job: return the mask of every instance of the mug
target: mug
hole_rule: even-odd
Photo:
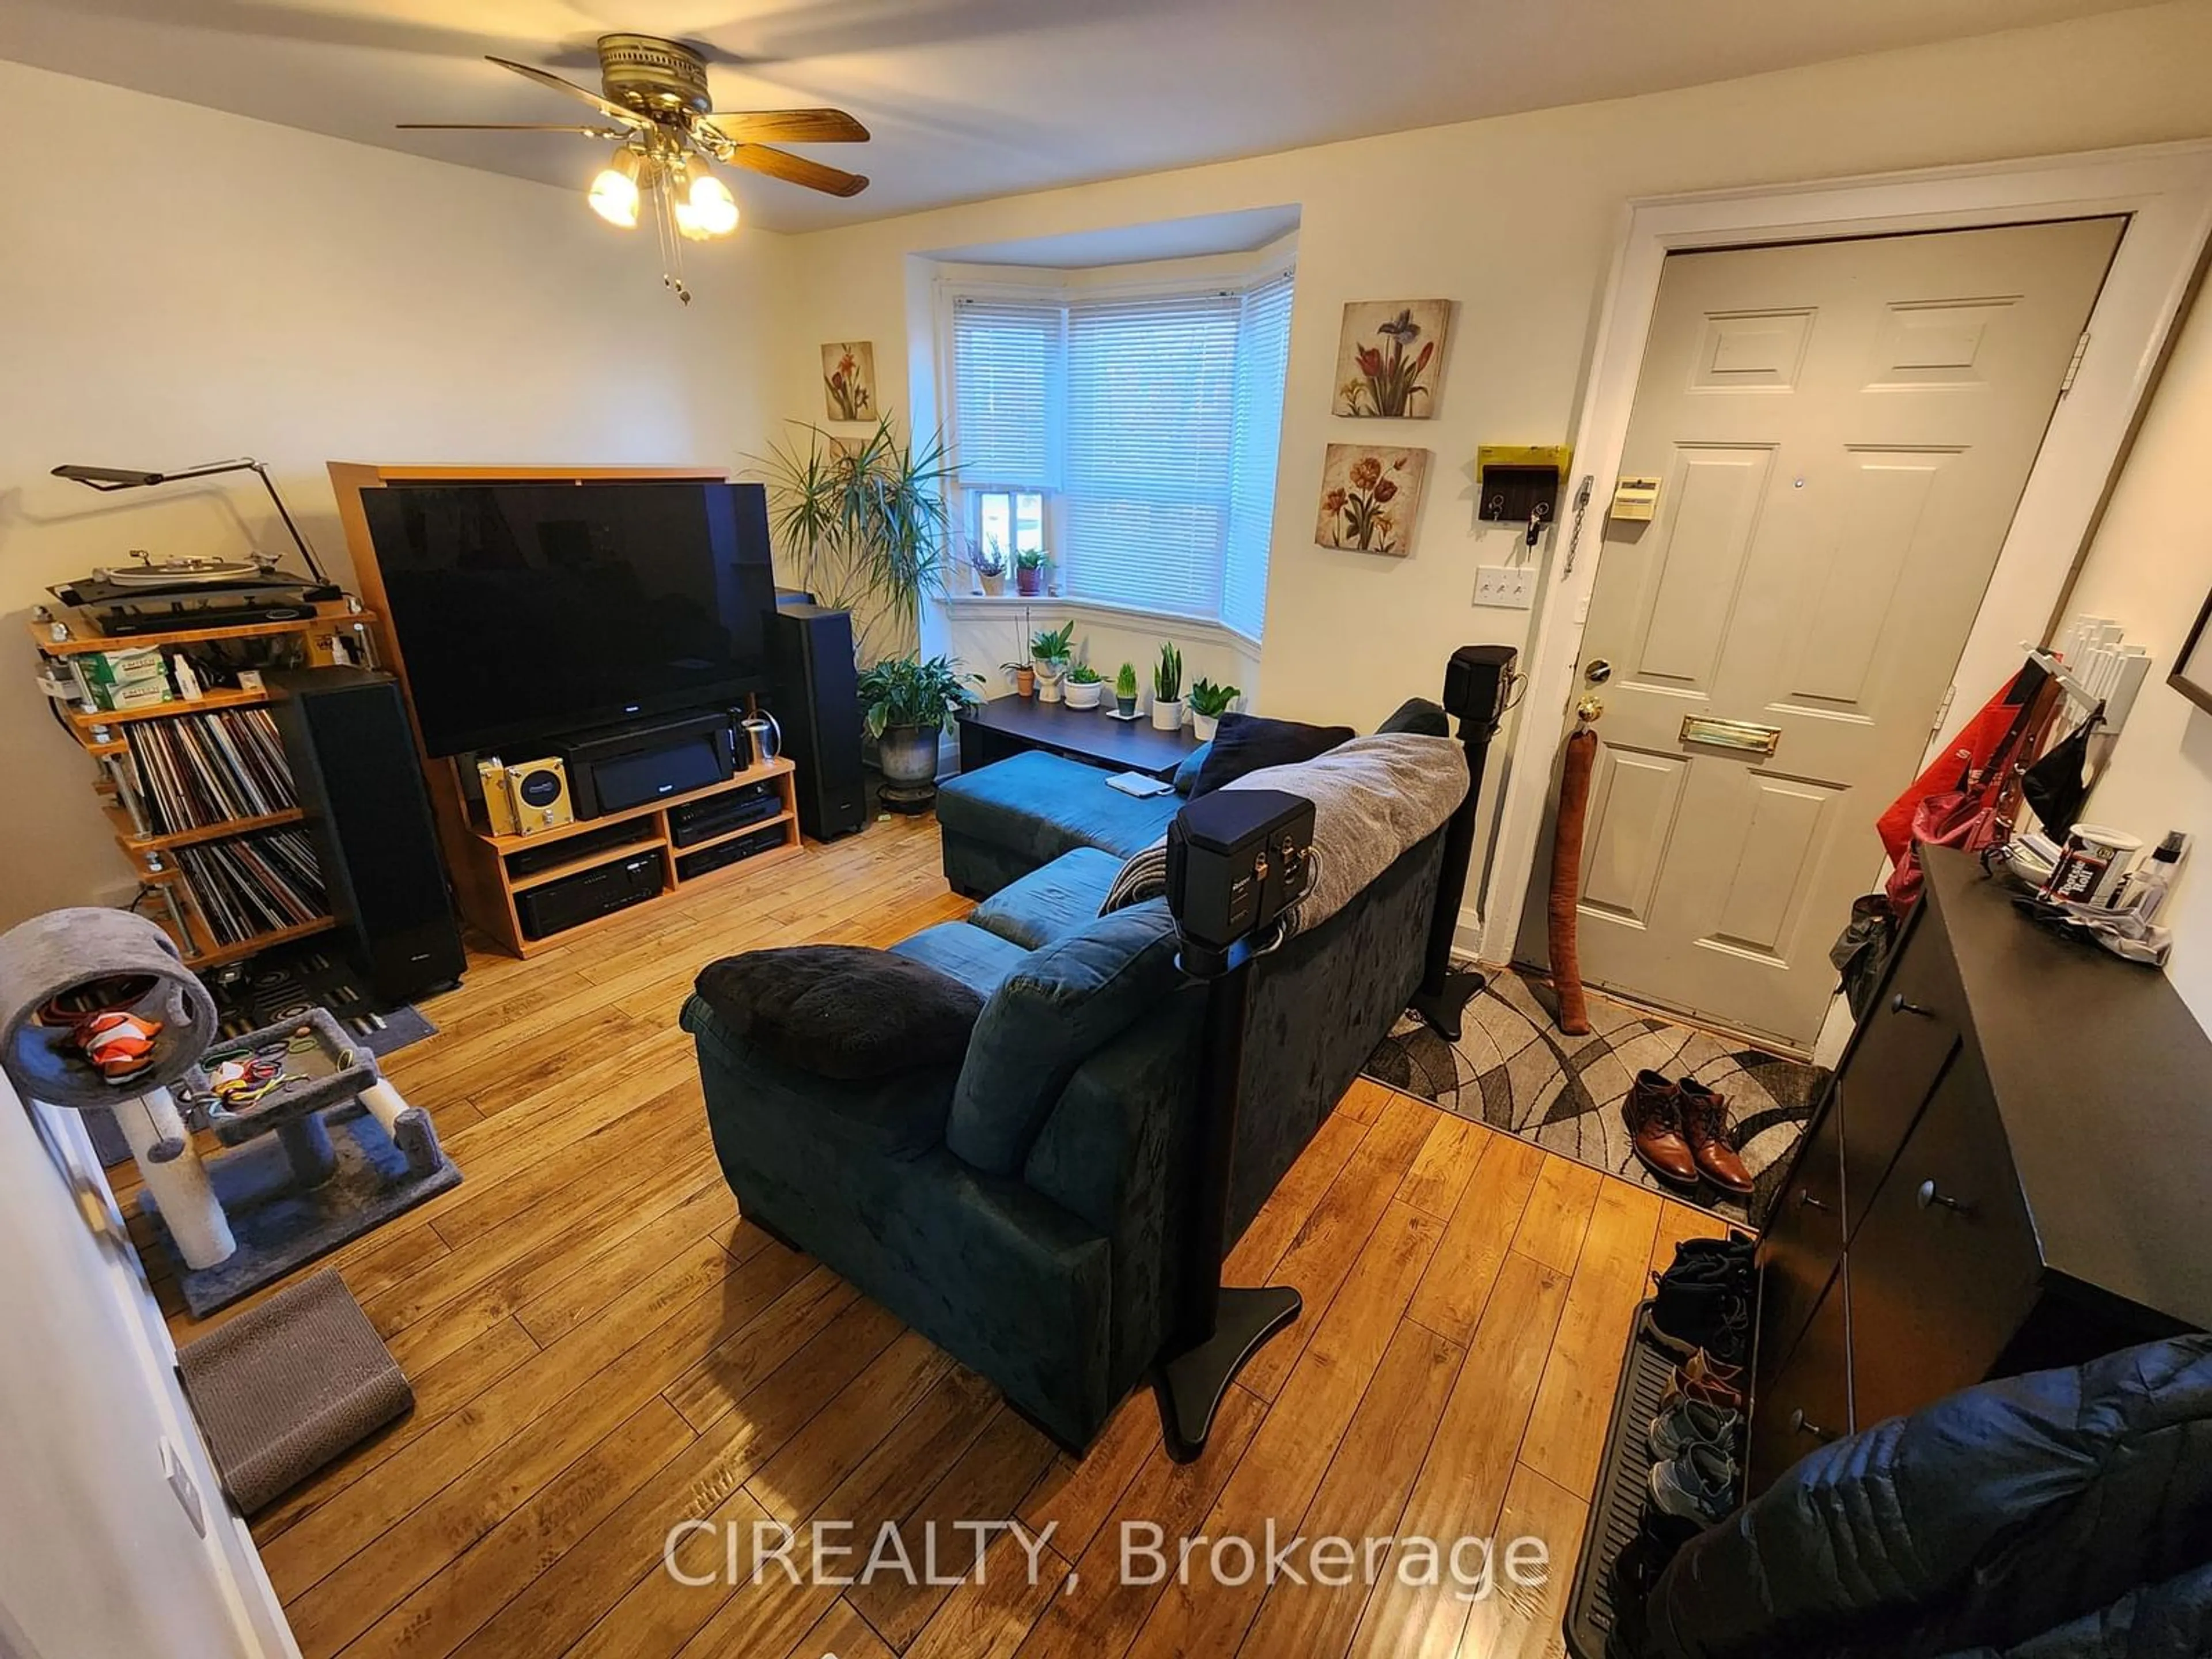
[[[2142,843],[2140,839],[2114,829],[2087,823],[2076,823],[2066,837],[2065,846],[2044,890],[2047,897],[2095,907],[2109,907]]]

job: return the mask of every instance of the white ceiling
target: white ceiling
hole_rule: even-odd
[[[716,106],[734,109],[836,104],[872,128],[874,143],[808,152],[871,175],[873,188],[846,203],[759,178],[738,184],[753,223],[793,231],[1018,191],[1493,114],[1684,86],[1856,54],[2124,9],[2142,0],[1404,0],[1389,8],[1348,0],[0,0],[0,57],[329,134],[549,182],[582,184],[598,152],[583,138],[542,135],[395,133],[397,120],[568,121],[583,108],[481,61],[487,52],[541,65],[597,88],[592,39],[611,29],[664,33],[711,47]]]

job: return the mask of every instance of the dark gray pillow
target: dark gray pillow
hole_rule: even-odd
[[[1350,726],[1316,726],[1292,721],[1234,713],[1223,715],[1189,795],[1195,799],[1245,775],[1262,769],[1312,760],[1355,736]]]
[[[871,948],[842,945],[809,945],[751,951],[715,961],[699,974],[695,988],[727,1030],[783,1065],[837,1080],[862,1080],[908,1070],[959,1064],[984,1001],[973,988],[925,963]]]
[[[1415,697],[1407,699],[1377,726],[1378,734],[1402,733],[1444,737],[1451,736],[1449,717],[1441,705],[1425,698]]]

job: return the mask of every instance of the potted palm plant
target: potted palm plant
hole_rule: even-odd
[[[1242,694],[1240,689],[1233,685],[1221,686],[1202,677],[1193,681],[1188,697],[1194,735],[1200,742],[1211,741],[1214,737],[1219,718]]]
[[[1072,709],[1093,710],[1099,707],[1104,690],[1103,675],[1085,663],[1074,663],[1068,667],[1065,678],[1063,693],[1066,705]]]
[[[1152,674],[1154,693],[1151,722],[1157,730],[1170,732],[1179,730],[1182,716],[1182,662],[1179,648],[1171,643],[1164,643]]]
[[[970,685],[981,677],[960,672],[957,661],[940,655],[924,660],[914,657],[886,659],[861,672],[856,683],[866,731],[878,741],[885,782],[879,797],[890,810],[914,814],[927,810],[934,795],[939,738],[961,709],[976,701]]]
[[[916,650],[921,603],[943,592],[948,526],[945,491],[953,467],[942,434],[909,441],[901,435],[889,414],[880,414],[872,430],[857,441],[841,438],[811,424],[799,423],[792,439],[750,460],[751,473],[767,484],[775,537],[792,568],[826,607],[851,612],[857,661],[867,662]]]
[[[1018,595],[1032,597],[1041,595],[1044,590],[1044,573],[1048,556],[1041,550],[1024,550],[1017,552],[1013,557]]]
[[[1073,652],[1073,620],[1057,629],[1034,633],[1030,641],[1030,655],[1036,678],[1040,702],[1061,702],[1061,683]]]
[[[1122,719],[1129,720],[1135,718],[1139,689],[1138,678],[1133,663],[1124,662],[1118,670],[1115,683],[1116,711]]]

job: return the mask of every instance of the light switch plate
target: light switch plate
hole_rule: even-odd
[[[197,1486],[185,1468],[179,1452],[165,1436],[159,1442],[165,1478],[197,1533],[204,1539],[207,1534],[207,1520],[204,1505]]]
[[[1527,610],[1532,607],[1534,573],[1530,566],[1479,566],[1474,602],[1478,606]]]

